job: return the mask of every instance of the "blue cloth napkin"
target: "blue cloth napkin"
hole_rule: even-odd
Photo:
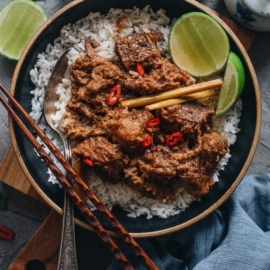
[[[270,174],[264,174],[266,175],[246,176],[228,200],[218,209],[201,221],[185,229],[175,233],[161,237],[145,239],[138,239],[138,242],[161,270],[175,269],[186,270],[192,269],[197,270],[224,270],[236,269],[239,270],[270,270]],[[137,269],[146,269],[129,249],[122,246],[123,250],[132,264]],[[113,270],[121,269],[117,261],[113,260],[108,269]]]

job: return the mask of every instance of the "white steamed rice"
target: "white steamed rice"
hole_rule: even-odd
[[[56,146],[63,152],[62,144],[52,131],[46,125],[42,116],[44,92],[52,71],[58,59],[66,49],[72,47],[68,55],[70,64],[80,55],[84,53],[84,41],[89,38],[98,42],[101,46],[95,50],[104,57],[115,57],[114,46],[114,41],[117,36],[128,36],[135,33],[155,31],[159,31],[163,33],[164,39],[157,44],[163,56],[169,57],[167,47],[170,19],[165,15],[165,11],[161,9],[154,13],[148,6],[141,10],[136,8],[124,10],[111,8],[107,15],[102,15],[99,13],[91,13],[86,17],[78,21],[74,24],[68,24],[61,29],[60,35],[53,43],[48,45],[45,52],[38,55],[37,63],[30,73],[31,79],[36,88],[30,92],[33,94],[32,103],[32,110],[30,115],[40,126],[46,133]],[[128,212],[128,216],[134,218],[145,214],[147,219],[157,216],[161,218],[166,218],[178,214],[186,209],[194,200],[193,196],[187,193],[181,186],[177,187],[175,196],[172,201],[165,201],[161,202],[153,199],[144,197],[138,192],[132,190],[124,184],[104,184],[100,178],[96,176],[93,172],[89,172],[88,183],[94,191],[111,210],[114,205],[118,205]],[[229,112],[220,117],[213,117],[213,129],[227,137],[230,147],[236,140],[236,134],[239,130],[238,125],[240,118],[242,106],[240,99]],[[58,88],[59,100],[56,105],[58,111],[54,116],[55,124],[58,125],[65,111],[65,107],[71,95],[69,78],[64,78]],[[214,180],[218,181],[218,171],[223,170],[230,156],[228,152],[218,165],[217,171],[214,176]],[[124,16],[128,17],[128,24],[120,32],[116,26],[117,19]],[[55,185],[58,182],[49,169],[48,174],[48,181]],[[89,201],[92,210],[95,209]],[[212,99],[208,102],[217,102]]]

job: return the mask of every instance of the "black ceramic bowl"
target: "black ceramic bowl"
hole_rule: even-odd
[[[244,90],[241,98],[243,102],[243,108],[240,125],[240,131],[236,142],[231,148],[231,157],[225,170],[220,173],[220,180],[214,187],[208,195],[202,197],[201,201],[192,203],[188,209],[180,214],[166,219],[165,220],[155,217],[149,220],[144,217],[140,217],[136,219],[127,217],[127,213],[116,207],[113,209],[113,213],[131,234],[135,237],[148,237],[160,235],[176,231],[191,225],[205,217],[223,203],[234,190],[240,182],[248,168],[252,159],[258,142],[261,120],[261,105],[259,88],[256,76],[248,55],[238,39],[223,21],[208,9],[195,1],[191,0],[128,0],[94,0],[88,1],[78,0],[69,4],[59,11],[46,22],[31,40],[21,57],[16,68],[12,82],[11,92],[29,113],[31,108],[31,97],[30,90],[34,87],[30,79],[29,72],[33,67],[37,60],[37,55],[45,50],[47,44],[51,43],[59,36],[60,30],[64,25],[75,22],[89,13],[97,11],[106,14],[111,7],[118,8],[131,8],[135,6],[142,8],[149,4],[153,10],[157,10],[161,8],[165,9],[167,14],[171,19],[180,17],[183,13],[194,11],[201,11],[207,13],[214,18],[223,26],[229,37],[231,45],[231,50],[238,54],[241,58],[245,68],[246,76],[246,81]],[[10,127],[13,146],[24,171],[31,182],[38,192],[52,208],[59,212],[62,212],[63,195],[63,190],[47,182],[46,167],[43,162],[39,159],[30,144],[17,127],[10,120]],[[76,211],[76,221],[79,225],[89,228],[80,212]],[[110,229],[102,217],[97,213],[97,215],[106,228],[110,231]]]

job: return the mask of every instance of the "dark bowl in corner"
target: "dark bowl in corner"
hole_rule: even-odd
[[[144,216],[135,219],[127,217],[127,213],[118,207],[114,207],[113,213],[133,237],[149,237],[167,234],[187,227],[202,219],[219,207],[230,195],[238,185],[244,176],[252,160],[258,142],[261,122],[261,106],[260,93],[256,75],[251,62],[243,46],[231,29],[213,12],[208,8],[192,0],[166,0],[128,0],[95,0],[89,1],[79,0],[70,3],[56,13],[41,27],[28,44],[19,61],[14,74],[11,87],[11,92],[27,111],[31,111],[31,97],[30,90],[34,88],[29,75],[30,71],[36,63],[37,55],[45,50],[48,43],[52,43],[59,35],[61,28],[68,23],[73,23],[92,12],[99,11],[105,15],[111,7],[118,8],[131,8],[135,6],[142,8],[148,5],[155,11],[161,8],[165,9],[167,14],[171,19],[180,17],[182,14],[193,11],[201,11],[208,14],[218,21],[228,34],[231,45],[231,50],[238,54],[241,58],[245,68],[246,76],[245,88],[241,97],[243,104],[243,108],[237,141],[231,148],[231,157],[224,171],[220,172],[220,180],[209,193],[199,201],[192,203],[188,209],[180,214],[164,219],[154,217],[148,221]],[[62,214],[63,191],[57,186],[48,183],[46,173],[47,169],[45,165],[37,156],[31,145],[15,124],[10,119],[10,127],[12,142],[19,161],[30,182],[45,201],[55,210]],[[76,208],[75,215],[77,224],[86,228],[90,228],[81,214]],[[110,228],[98,212],[98,217],[107,230],[113,234]]]

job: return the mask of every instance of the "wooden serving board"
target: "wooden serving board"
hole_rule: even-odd
[[[33,259],[41,261],[45,264],[47,270],[53,270],[57,268],[58,252],[60,244],[60,239],[62,223],[61,215],[52,210],[51,212],[38,230],[28,243],[25,246],[7,270],[18,270],[25,269],[28,262]],[[25,175],[18,162],[14,151],[12,147],[10,147],[0,167],[0,181],[40,201],[44,201],[42,199],[36,191],[31,185]],[[254,39],[255,33],[239,25],[227,18],[218,14],[218,15],[231,29],[237,36],[242,43],[245,49],[248,50]]]
[[[37,192],[32,186],[28,180],[21,167],[18,161],[14,150],[12,146],[11,146],[5,156],[0,166],[0,181],[12,187],[33,198],[38,200],[43,201],[39,194]]]

